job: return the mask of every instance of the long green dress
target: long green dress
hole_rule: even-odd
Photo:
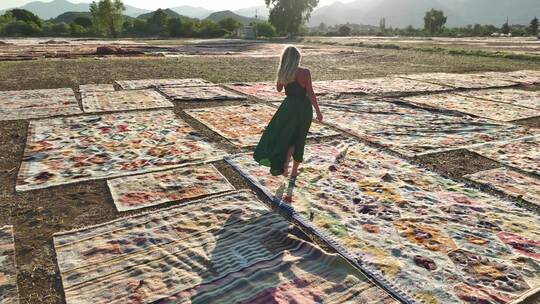
[[[303,160],[306,138],[312,122],[313,111],[311,103],[306,93],[306,89],[301,87],[299,83],[296,81],[285,86],[286,97],[287,96],[265,130],[255,150],[254,158],[259,164],[269,167],[272,175],[277,176],[284,173],[283,169],[288,150],[292,145],[295,148],[293,158],[296,162],[302,162]]]

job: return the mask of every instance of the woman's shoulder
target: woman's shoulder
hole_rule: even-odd
[[[305,68],[299,67],[297,71],[297,78],[302,79],[306,79],[310,77],[311,73],[309,69]]]
[[[310,74],[310,70],[308,68],[300,67],[299,67],[297,71],[299,72],[297,73],[304,74]]]

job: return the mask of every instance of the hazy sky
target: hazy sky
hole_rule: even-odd
[[[123,0],[124,3],[141,8],[150,9],[173,7],[184,5],[189,5],[203,7],[213,10],[224,10],[228,9],[233,10],[253,6],[264,5],[264,0],[230,0],[232,1],[216,0],[154,0],[150,1],[146,0]],[[0,0],[0,9],[2,9],[20,6],[36,0]],[[325,5],[336,1],[337,0],[320,0],[320,5]],[[75,3],[87,2],[91,2],[91,0],[68,0]],[[342,2],[350,2],[353,0],[342,0]],[[40,0],[44,2],[49,2],[52,0]]]

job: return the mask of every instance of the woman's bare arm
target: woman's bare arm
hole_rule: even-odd
[[[305,88],[308,96],[312,104],[312,105],[316,112],[317,120],[321,121],[323,120],[323,116],[321,112],[319,107],[317,98],[315,93],[314,92],[310,71],[306,69],[305,72]]]
[[[282,92],[283,88],[284,88],[283,84],[282,84],[278,82],[276,85],[276,88],[278,92]]]

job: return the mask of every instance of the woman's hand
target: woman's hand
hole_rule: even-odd
[[[323,116],[321,112],[317,112],[316,119],[320,122],[324,121],[323,120]]]

